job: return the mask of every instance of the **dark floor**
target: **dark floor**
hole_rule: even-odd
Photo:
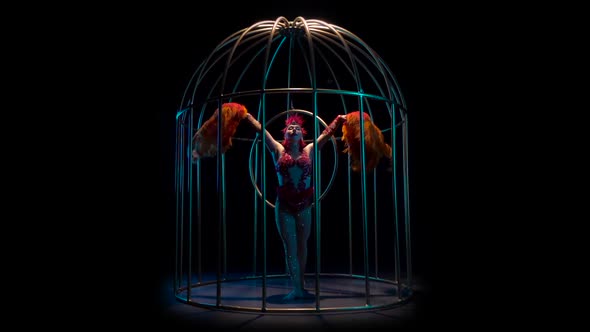
[[[341,329],[353,328],[358,329],[389,329],[393,327],[416,327],[423,325],[424,321],[429,290],[418,281],[414,283],[414,294],[407,302],[385,309],[360,310],[348,311],[333,311],[318,313],[313,312],[301,313],[281,313],[274,312],[266,313],[249,311],[243,312],[205,308],[184,303],[174,297],[173,284],[171,280],[166,280],[162,285],[160,292],[160,301],[158,308],[158,323],[162,327],[192,327],[247,330],[278,329],[282,331],[291,329],[300,331],[307,328],[314,330]],[[351,301],[334,297],[331,304],[341,301]],[[314,304],[308,302],[308,307],[313,308]],[[214,297],[209,298],[214,302]]]

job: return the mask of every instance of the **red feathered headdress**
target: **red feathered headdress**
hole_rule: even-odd
[[[289,126],[293,124],[299,125],[301,128],[302,134],[303,136],[307,134],[307,130],[303,127],[304,121],[303,117],[296,113],[293,113],[288,115],[286,120],[285,121],[285,128],[282,129],[283,136],[286,132],[288,127]],[[302,152],[304,146],[306,145],[303,139],[304,138],[301,138],[299,143],[300,149]],[[286,146],[287,145],[287,141],[286,139],[281,143]]]
[[[303,126],[304,122],[305,122],[302,116],[299,116],[301,115],[295,113],[295,114],[288,115],[286,120],[285,121],[285,128],[282,129],[282,132],[284,135],[287,130],[287,127],[293,124],[296,124],[300,126],[302,131],[302,134],[306,136],[307,132]]]

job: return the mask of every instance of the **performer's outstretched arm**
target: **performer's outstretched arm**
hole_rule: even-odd
[[[338,115],[324,130],[318,137],[317,140],[317,144],[320,149],[321,149],[326,142],[333,136],[335,132],[346,120],[346,116],[344,115]],[[313,148],[313,144],[309,144],[309,145],[305,147],[311,150]]]
[[[284,149],[284,147],[272,137],[272,136],[265,128],[265,140],[267,147],[272,153],[276,153],[280,151],[282,149]],[[249,112],[246,116],[246,118],[252,125],[255,129],[256,131],[261,132],[262,130],[262,126],[259,121],[254,118]]]

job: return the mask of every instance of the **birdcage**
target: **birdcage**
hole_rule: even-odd
[[[380,56],[358,36],[344,28],[321,20],[298,17],[292,21],[280,16],[275,20],[261,21],[235,32],[220,42],[194,72],[184,92],[176,117],[175,172],[176,227],[174,277],[175,296],[179,300],[196,306],[234,310],[273,312],[312,312],[384,308],[407,303],[413,296],[408,171],[408,152],[406,104],[394,75]],[[276,186],[280,185],[276,176],[276,162],[264,143],[264,131],[279,140],[286,115],[299,114],[308,126],[306,143],[318,143],[317,138],[338,114],[350,115],[355,112],[369,116],[359,116],[358,147],[337,133],[320,149],[313,149],[311,220],[304,277],[305,287],[312,296],[291,301],[283,301],[292,283],[275,221]],[[259,132],[241,122],[232,134],[230,147],[223,143],[223,112],[214,112],[228,103],[241,104],[263,126]],[[194,159],[194,135],[208,119],[215,119],[217,132],[210,157]],[[389,153],[376,160],[371,159],[369,143],[379,134],[390,148]]]

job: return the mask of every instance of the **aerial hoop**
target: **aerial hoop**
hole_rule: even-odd
[[[331,187],[334,181],[337,171],[338,162],[337,153],[337,146],[336,141],[334,137],[330,137],[330,140],[332,143],[334,155],[334,164],[332,174],[329,182],[327,186],[321,194],[318,200],[319,202],[325,196]],[[250,152],[249,161],[249,171],[251,182],[255,188],[259,196],[262,198],[262,193],[256,182],[255,176],[253,171],[252,160],[253,152],[256,145],[259,140],[257,137],[253,142]],[[277,114],[267,121],[267,124],[273,123],[277,119],[283,115],[287,113],[295,112],[296,113],[302,113],[307,115],[313,117],[313,112],[305,110],[297,109],[291,109]],[[318,120],[324,128],[328,126],[326,122],[320,117],[316,116]],[[266,204],[273,208],[276,206],[267,199],[266,200]],[[312,206],[316,203],[313,201]]]

